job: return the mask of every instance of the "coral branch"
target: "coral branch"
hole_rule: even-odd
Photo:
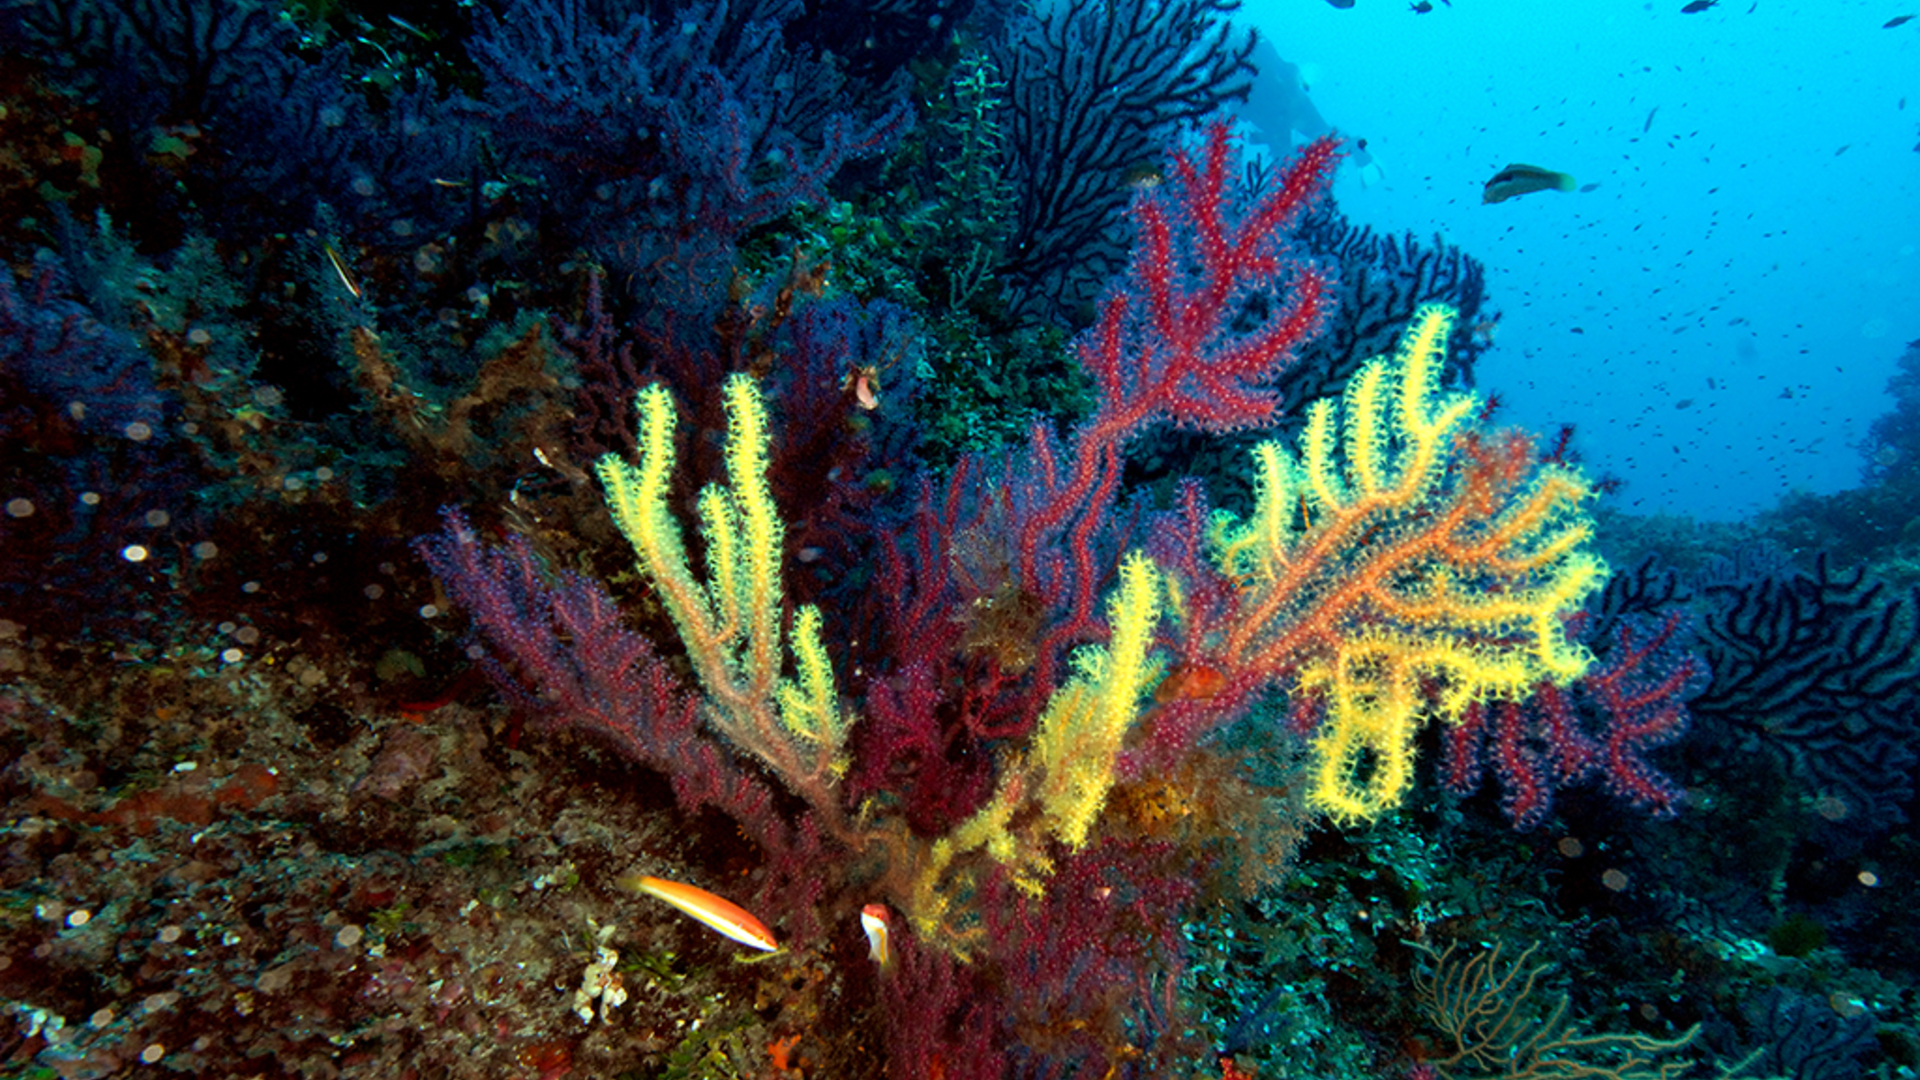
[[[546,576],[524,537],[511,536],[504,548],[486,548],[462,514],[447,512],[444,532],[418,542],[418,550],[458,603],[469,612],[476,632],[491,648],[482,662],[517,704],[543,719],[598,733],[634,759],[668,775],[682,804],[691,812],[712,804],[738,821],[764,850],[783,855],[795,846],[791,828],[773,813],[773,791],[700,737],[699,701],[678,684],[645,638],[622,627],[618,607],[597,585],[573,575]]]
[[[800,608],[783,645],[793,653],[800,678],[782,680],[783,644],[780,626],[784,597],[781,569],[784,527],[765,480],[770,434],[764,403],[753,380],[742,373],[726,385],[729,426],[727,449],[728,485],[707,487],[698,501],[711,581],[703,586],[692,576],[679,526],[668,505],[668,485],[673,473],[674,408],[666,389],[656,384],[641,391],[637,404],[641,420],[639,464],[629,464],[616,455],[605,455],[597,465],[615,521],[634,547],[641,571],[656,585],[686,645],[713,710],[711,721],[733,744],[759,758],[831,821],[837,821],[839,806],[830,790],[845,767],[846,716],[840,710],[816,608]]]
[[[1605,564],[1581,548],[1592,528],[1580,506],[1588,490],[1578,475],[1557,466],[1534,468],[1530,442],[1520,437],[1484,437],[1468,429],[1476,406],[1470,395],[1438,395],[1436,384],[1453,312],[1436,306],[1423,309],[1393,358],[1370,361],[1347,388],[1340,421],[1330,400],[1314,404],[1296,461],[1273,443],[1257,448],[1256,509],[1245,523],[1223,522],[1214,535],[1220,570],[1243,586],[1240,607],[1217,640],[1203,645],[1236,693],[1277,682],[1319,706],[1325,717],[1313,739],[1316,762],[1311,801],[1339,820],[1373,819],[1398,803],[1410,779],[1411,737],[1428,714],[1457,725],[1485,702],[1522,700],[1539,684],[1562,685],[1586,672],[1588,653],[1567,639],[1561,622],[1605,579]]]
[[[1056,656],[1067,646],[1097,636],[1094,598],[1114,552],[1099,544],[1111,524],[1123,450],[1148,425],[1164,422],[1213,432],[1269,423],[1277,399],[1269,387],[1327,316],[1325,281],[1312,266],[1298,266],[1283,284],[1282,233],[1324,191],[1338,158],[1337,143],[1324,139],[1304,149],[1271,192],[1236,214],[1229,186],[1233,145],[1223,124],[1209,127],[1201,155],[1175,154],[1172,184],[1142,192],[1132,208],[1138,239],[1128,272],[1102,304],[1099,321],[1074,343],[1075,356],[1101,392],[1096,413],[1076,430],[1063,462],[1048,432],[1036,427],[1032,450],[1013,474],[1027,477],[1014,491],[1012,528],[1018,539],[1017,575],[1022,586],[1068,616],[1053,627],[1040,651],[1040,683],[1049,687]],[[1062,538],[1068,540],[1064,559],[1052,555]],[[1253,309],[1267,312],[1265,319],[1246,318]]]

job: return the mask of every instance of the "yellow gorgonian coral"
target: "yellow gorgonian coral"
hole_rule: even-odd
[[[1583,506],[1590,488],[1575,470],[1535,461],[1531,441],[1517,435],[1484,435],[1475,429],[1476,400],[1468,394],[1442,394],[1437,385],[1454,311],[1437,305],[1421,308],[1393,356],[1373,359],[1351,380],[1342,400],[1314,403],[1296,457],[1274,442],[1256,448],[1256,507],[1245,521],[1220,516],[1212,536],[1217,565],[1243,586],[1241,605],[1221,645],[1221,666],[1231,672],[1263,671],[1319,703],[1325,715],[1315,734],[1311,802],[1342,822],[1371,819],[1399,804],[1411,779],[1413,735],[1428,716],[1456,722],[1474,702],[1523,699],[1542,681],[1563,685],[1584,673],[1591,657],[1564,633],[1564,621],[1606,577],[1605,564],[1585,547],[1593,528]]]
[[[815,607],[800,607],[787,634],[782,635],[784,526],[765,479],[771,431],[759,389],[748,375],[736,374],[724,385],[729,426],[726,448],[728,484],[707,486],[697,504],[707,551],[707,582],[701,583],[692,573],[679,523],[667,503],[675,464],[673,442],[675,412],[670,394],[658,384],[643,389],[637,398],[639,461],[632,464],[611,453],[600,458],[598,469],[614,519],[635,550],[639,568],[653,584],[674,621],[713,708],[711,722],[737,745],[759,757],[797,791],[822,793],[845,766],[844,745],[851,718],[842,710]],[[790,650],[796,678],[781,677]]]

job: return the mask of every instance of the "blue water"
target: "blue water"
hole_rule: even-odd
[[[1920,8],[1854,0],[1730,0],[1699,14],[1681,14],[1682,0],[1646,4],[1463,0],[1416,15],[1405,0],[1361,0],[1345,11],[1318,0],[1250,0],[1242,14],[1297,65],[1320,112],[1346,135],[1366,138],[1383,176],[1369,187],[1349,168],[1336,189],[1344,211],[1377,228],[1442,234],[1488,264],[1491,309],[1504,311],[1496,347],[1482,360],[1480,383],[1510,404],[1509,419],[1542,431],[1572,421],[1588,462],[1627,481],[1616,504],[1637,512],[1682,512],[1715,519],[1743,516],[1794,490],[1829,492],[1856,484],[1867,425],[1891,407],[1883,387],[1905,345],[1920,328],[1920,20],[1883,30],[1888,19]],[[1512,161],[1568,172],[1595,190],[1481,204],[1483,182]]]

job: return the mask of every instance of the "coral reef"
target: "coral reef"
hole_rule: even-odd
[[[1911,1068],[1917,850],[1898,825],[1911,803],[1914,609],[1896,540],[1837,530],[1840,502],[1713,530],[1610,513],[1567,449],[1506,428],[1468,385],[1494,320],[1479,264],[1445,243],[1382,238],[1325,202],[1336,142],[1250,178],[1216,109],[1243,90],[1250,41],[1228,3],[683,0],[290,5],[249,0],[0,0],[0,1067],[6,1075],[848,1077],[1668,1075],[1681,1068],[1839,1078]],[[1818,548],[1691,573],[1768,531]],[[1888,459],[1860,497],[1896,513],[1904,474]]]

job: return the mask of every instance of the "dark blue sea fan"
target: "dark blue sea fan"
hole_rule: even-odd
[[[733,242],[747,229],[824,195],[825,186],[847,159],[881,151],[904,130],[909,113],[899,103],[869,123],[827,108],[841,83],[832,67],[792,53],[782,43],[780,18],[798,5],[747,5],[745,19],[722,0],[702,0],[660,22],[635,13],[615,25],[582,0],[507,0],[498,13],[480,11],[469,51],[488,85],[476,110],[495,144],[540,180],[539,198],[552,228],[571,231],[639,280],[670,288],[675,299],[691,305],[709,304],[732,261]]]
[[[1865,1010],[1845,1016],[1823,999],[1811,998],[1777,987],[1748,1004],[1745,1017],[1746,1039],[1741,1047],[1731,1029],[1710,1030],[1709,1041],[1716,1044],[1722,1061],[1741,1063],[1736,1071],[1744,1075],[1783,1078],[1787,1080],[1852,1080],[1867,1074],[1861,1059],[1877,1052],[1875,1015]]]
[[[1285,387],[1286,415],[1304,417],[1309,402],[1337,394],[1365,360],[1390,351],[1417,309],[1426,304],[1442,302],[1458,312],[1448,347],[1444,381],[1449,385],[1472,384],[1474,363],[1490,341],[1475,329],[1486,297],[1485,265],[1437,234],[1429,245],[1419,242],[1411,232],[1395,237],[1351,222],[1329,196],[1304,219],[1294,234],[1303,254],[1335,268],[1338,300],[1326,331],[1303,349],[1303,362],[1293,370],[1299,374]]]
[[[1012,21],[1003,40],[993,43],[991,57],[1009,86],[1009,172],[1019,192],[1007,274],[1012,305],[1022,314],[1070,317],[1095,299],[1102,284],[1125,263],[1119,227],[1132,190],[1132,173],[1156,163],[1181,126],[1206,119],[1246,93],[1254,74],[1251,37],[1239,33],[1229,21],[1238,0],[1062,0],[1033,6]]]
[[[432,180],[467,178],[474,159],[471,128],[452,113],[455,102],[421,76],[375,103],[356,85],[346,44],[310,49],[291,22],[257,0],[0,0],[0,45],[40,62],[57,85],[85,99],[149,171],[142,182],[162,205],[184,192],[215,235],[247,239],[311,226],[318,206],[326,203],[363,241],[390,242],[448,225],[467,202]],[[187,152],[146,156],[163,135]]]
[[[1722,725],[1736,738],[1754,740],[1783,757],[1789,770],[1819,796],[1822,814],[1871,832],[1903,822],[1914,793],[1913,774],[1920,752],[1920,595],[1900,591],[1858,569],[1851,574],[1833,571],[1823,553],[1812,572],[1781,570],[1753,575],[1732,567],[1703,581],[1698,589],[1708,609],[1700,629],[1700,648],[1714,673],[1710,687],[1691,703],[1696,714]]]
[[[147,436],[161,434],[162,394],[155,382],[151,362],[129,334],[102,321],[90,308],[71,297],[65,276],[47,255],[29,281],[17,286],[11,273],[0,273],[0,369],[87,431],[126,433],[134,424],[144,425]]]
[[[206,119],[226,102],[258,88],[267,74],[286,70],[295,32],[267,4],[249,0],[0,0],[0,45],[39,59],[131,133],[140,134],[156,123]]]
[[[195,187],[195,197],[215,231],[232,233],[237,222],[252,231],[305,229],[313,224],[323,203],[355,245],[396,251],[417,246],[420,236],[438,234],[464,221],[473,204],[471,187],[479,143],[460,96],[444,96],[424,74],[373,103],[354,86],[345,49],[330,49],[317,59],[278,71],[246,95],[224,104],[216,133],[222,156],[210,171],[214,184]]]

